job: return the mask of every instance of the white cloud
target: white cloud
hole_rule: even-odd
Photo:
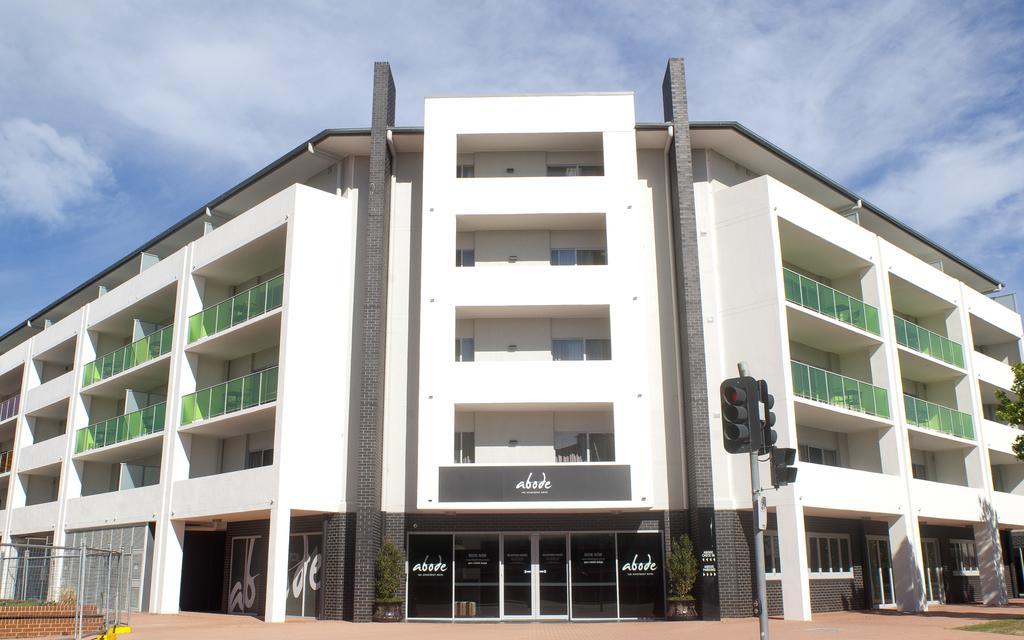
[[[0,217],[22,217],[37,218],[48,223],[63,222],[69,207],[95,197],[99,188],[110,176],[110,170],[104,161],[84,148],[81,142],[74,137],[62,135],[50,125],[21,118],[15,118],[0,122]]]

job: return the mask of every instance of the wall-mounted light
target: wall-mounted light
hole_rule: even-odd
[[[518,348],[516,344],[511,344],[507,346],[507,351],[510,352],[516,352]]]
[[[514,168],[510,167],[506,168],[506,174],[514,174]]]
[[[509,445],[510,447],[514,447],[518,446],[518,440],[516,439],[510,439],[509,441]]]
[[[509,256],[508,257],[508,262],[511,263],[515,263],[519,260],[517,255],[511,255]]]

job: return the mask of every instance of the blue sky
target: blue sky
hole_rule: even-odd
[[[390,60],[399,92],[398,124],[421,125],[423,96],[456,93],[634,90],[639,120],[661,120],[660,84],[667,57],[686,57],[692,120],[737,120],[907,223],[1024,293],[1024,2],[717,2],[400,2],[27,2],[0,0],[0,291],[1,333],[322,128],[368,125],[372,61]]]

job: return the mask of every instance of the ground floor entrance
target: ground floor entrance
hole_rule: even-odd
[[[664,617],[663,541],[660,532],[621,532],[551,533],[410,533],[408,544],[407,617],[411,619],[500,620],[641,619]]]

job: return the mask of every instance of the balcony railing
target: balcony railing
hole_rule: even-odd
[[[785,294],[788,300],[849,325],[880,335],[880,327],[879,312],[877,308],[858,299],[787,269],[783,269]]]
[[[138,340],[117,350],[84,365],[83,386],[88,386],[132,368],[170,352],[172,344],[173,325],[170,325],[149,334]]]
[[[972,417],[968,414],[905,394],[904,398],[906,415],[908,422],[916,426],[964,438],[974,440],[975,436]]]
[[[961,368],[964,368],[964,356],[962,346],[956,342],[899,317],[895,317],[895,325],[896,337],[898,344]]]
[[[0,403],[0,422],[7,420],[15,416],[18,412],[20,395],[16,395],[1,402]]]
[[[12,467],[13,457],[13,451],[9,450],[7,451],[0,452],[0,474],[10,472]]]
[[[891,417],[887,390],[864,382],[792,360],[791,365],[794,383],[794,392],[797,396],[862,413],[887,418]]]
[[[86,451],[101,448],[163,431],[165,425],[166,403],[162,402],[131,413],[116,417],[78,430],[76,436],[76,454]]]
[[[279,275],[267,281],[240,293],[227,300],[207,308],[189,318],[189,344],[242,323],[281,306],[283,299],[283,275]]]
[[[217,417],[271,402],[277,399],[278,367],[273,367],[200,390],[183,397],[181,422],[183,426],[199,421]]]

